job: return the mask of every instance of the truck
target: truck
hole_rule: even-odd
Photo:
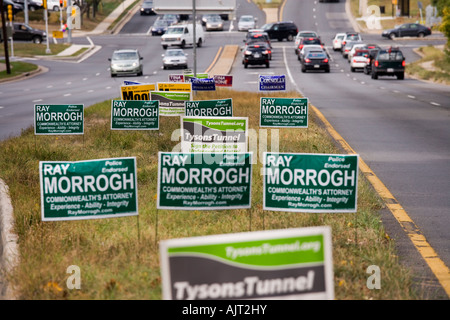
[[[164,50],[165,49],[170,46],[177,46],[183,48],[186,46],[194,45],[193,23],[188,23],[184,24],[179,24],[173,25],[168,27],[166,32],[161,37],[161,44]],[[203,27],[198,23],[196,23],[196,38],[195,42],[197,47],[201,47],[205,40]]]
[[[195,6],[197,13],[202,14],[212,13],[224,15],[233,14],[236,8],[236,0],[196,0]],[[175,13],[180,14],[192,14],[193,10],[193,0],[154,0],[154,9],[157,14]]]

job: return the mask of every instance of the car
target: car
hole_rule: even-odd
[[[347,59],[350,64],[350,62],[356,50],[360,49],[367,48],[367,44],[363,43],[355,43],[355,44],[351,46],[350,50],[347,54]]]
[[[318,51],[325,52],[328,56],[328,54],[325,50],[321,45],[307,45],[303,47],[301,51],[300,49],[298,56],[297,56],[299,61],[300,60],[304,58],[307,52],[312,51]]]
[[[268,34],[270,39],[277,39],[278,41],[282,41],[285,39],[288,41],[293,41],[298,32],[298,29],[296,25],[291,21],[285,21],[281,22],[278,22],[265,24],[262,28]]]
[[[154,23],[151,28],[151,32],[152,36],[162,35],[165,34],[166,31],[170,24],[170,22],[165,20],[160,19],[156,19]]]
[[[357,44],[361,44],[364,42],[360,41],[347,41],[344,46],[343,46],[341,50],[342,50],[342,54],[343,58],[347,59],[349,53],[353,46],[353,45]]]
[[[250,65],[265,65],[267,69],[268,68],[270,67],[269,57],[269,53],[266,47],[261,45],[256,44],[254,45],[248,45],[243,52],[243,63],[245,68],[247,68],[249,64]]]
[[[332,40],[332,46],[334,51],[338,51],[341,50],[342,46],[342,42],[345,36],[345,33],[336,33],[333,39]]]
[[[203,14],[201,20],[201,22],[202,26],[206,26],[206,24],[207,20],[213,17],[220,18],[222,19],[220,15],[218,14]]]
[[[13,40],[16,41],[31,41],[38,44],[41,43],[46,40],[46,32],[38,29],[33,28],[28,25],[24,23],[13,23],[13,30],[14,28],[13,36]],[[0,39],[2,38],[2,34],[0,34]]]
[[[206,31],[213,31],[211,30],[219,31],[223,31],[224,23],[224,22],[220,16],[221,15],[216,15],[218,16],[211,16],[207,18],[205,26]]]
[[[305,38],[301,38],[301,39],[298,46],[296,51],[298,55],[300,53],[304,46],[311,45],[318,45],[322,47],[323,49],[323,44],[320,38],[314,37],[309,37]]]
[[[238,23],[238,31],[247,31],[256,27],[256,20],[254,16],[250,15],[242,15],[239,20]]]
[[[311,37],[320,38],[317,32],[304,30],[305,31],[299,31],[296,36],[294,40],[295,41],[294,48],[297,55],[298,53],[298,46],[302,38],[309,37]]]
[[[165,69],[177,67],[185,69],[189,68],[188,67],[188,63],[187,54],[182,50],[184,49],[167,49],[163,55],[163,69]]]
[[[140,15],[156,15],[156,13],[154,10],[153,0],[144,0],[142,4],[141,3],[140,11]]]
[[[350,62],[350,64],[351,72],[355,72],[358,69],[364,69],[366,65],[368,57],[369,57],[369,50],[365,49],[357,49],[354,54]]]
[[[60,11],[60,0],[47,0],[47,9],[50,11]],[[34,0],[39,6],[43,6],[43,0]]]
[[[382,37],[391,38],[389,39],[394,39],[398,37],[417,37],[422,38],[426,36],[431,35],[432,33],[431,29],[418,23],[406,23],[392,29],[384,30],[382,33]]]
[[[268,42],[256,41],[251,41],[241,50],[246,50],[247,47],[250,46],[258,45],[262,47],[265,47],[268,53],[269,59],[270,60],[272,60],[272,48],[266,43]]]
[[[268,34],[265,32],[258,30],[249,30],[246,36],[246,39],[243,40],[245,44],[246,45],[247,45],[254,42],[263,42],[267,43],[270,48],[272,48],[271,42]]]
[[[301,66],[301,70],[303,73],[309,70],[323,70],[327,73],[331,72],[330,71],[329,59],[327,55],[324,51],[309,51],[301,61],[300,59]]]
[[[378,79],[379,76],[396,76],[400,80],[404,80],[405,64],[406,66],[405,58],[401,50],[397,48],[391,47],[387,49],[383,49],[379,50],[376,56],[372,62],[371,79]]]
[[[347,43],[347,42],[351,41],[355,41],[362,42],[363,40],[360,34],[356,32],[346,32],[344,37],[341,42],[342,42],[341,51],[342,52],[344,48]]]
[[[28,8],[28,10],[33,11],[34,11],[41,8],[42,6],[42,1],[39,2],[39,0],[38,1],[34,0],[27,0]],[[22,5],[23,8],[25,8],[25,0],[13,0],[13,2],[18,4]]]
[[[163,14],[161,17],[162,20],[164,20],[168,21],[170,25],[174,25],[178,23],[180,20],[180,15],[178,14]]]
[[[143,66],[142,62],[143,58],[137,49],[120,49],[114,51],[111,58],[107,59],[110,61],[110,69],[111,77],[114,77],[118,75],[136,74],[137,76],[141,76],[143,73]]]
[[[7,6],[10,5],[12,6],[12,10],[14,16],[15,15],[20,12],[24,10],[24,6],[22,4],[14,2],[11,0],[3,0],[3,5],[5,13],[7,10]]]

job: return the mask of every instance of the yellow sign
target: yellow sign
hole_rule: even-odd
[[[157,89],[156,88],[155,84],[141,84],[139,85],[127,85],[121,86],[121,99],[124,100],[150,100],[150,91],[154,91]]]
[[[397,5],[398,1],[396,0],[392,0],[392,3],[393,5]]]
[[[53,31],[52,34],[53,38],[59,39],[63,39],[64,37],[63,31]]]
[[[192,91],[190,82],[186,83],[185,82],[181,83],[173,82],[167,82],[163,83],[158,83],[158,91],[171,91],[186,92],[190,92]]]

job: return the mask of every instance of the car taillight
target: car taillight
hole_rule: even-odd
[[[404,59],[402,62],[402,66],[405,67],[406,66],[406,62]]]
[[[303,45],[299,45],[299,46],[300,51],[303,47]]]
[[[379,66],[379,62],[377,61],[374,62],[375,67],[378,67]]]
[[[328,63],[328,59],[326,57],[323,61],[324,63]]]
[[[310,59],[306,58],[305,61],[306,63],[310,63],[312,61]]]

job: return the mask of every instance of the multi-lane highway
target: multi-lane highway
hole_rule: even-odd
[[[450,188],[450,140],[449,111],[450,91],[448,86],[421,81],[407,77],[402,81],[387,77],[374,80],[361,72],[351,73],[349,64],[339,53],[331,51],[331,39],[335,33],[352,30],[352,25],[346,14],[344,2],[336,3],[320,3],[314,0],[302,1],[287,0],[281,11],[282,19],[294,21],[300,30],[313,30],[318,32],[329,50],[331,58],[331,73],[300,73],[300,65],[294,52],[293,42],[273,42],[273,57],[270,68],[260,67],[250,67],[246,69],[242,66],[239,52],[231,71],[234,77],[233,85],[236,90],[257,91],[257,74],[285,74],[288,79],[287,89],[300,91],[321,111],[336,130],[363,159],[391,192],[419,228],[446,266],[450,266],[450,198],[447,193]],[[150,36],[149,30],[156,16],[140,16],[138,12],[128,21],[119,34],[73,38],[74,43],[83,44],[93,43],[102,48],[85,60],[73,62],[45,60],[31,61],[47,68],[48,72],[26,80],[0,84],[0,139],[19,134],[21,130],[31,126],[33,119],[33,104],[82,103],[86,106],[109,99],[119,97],[119,89],[124,78],[110,78],[108,60],[115,48],[137,48],[144,57],[144,75],[133,80],[152,83],[167,81],[170,70],[163,70],[161,54],[165,51],[161,47],[159,37]],[[203,72],[212,63],[220,47],[229,44],[242,45],[245,33],[236,31],[237,27],[236,21],[228,21],[223,32],[207,32],[206,41],[197,51],[197,72]],[[430,270],[397,223],[388,212],[383,212],[383,220],[390,235],[398,241],[400,257],[412,266],[424,282],[437,283]],[[408,62],[419,58],[412,50],[425,44],[441,44],[446,42],[437,38],[423,39],[385,40],[376,34],[363,34],[364,40],[384,46],[396,45],[404,51]],[[249,1],[238,0],[237,17],[244,14],[252,14],[258,17],[259,26],[265,23],[265,14]],[[442,297],[442,290],[436,284],[430,297]],[[193,64],[192,48],[186,48],[191,68]]]

